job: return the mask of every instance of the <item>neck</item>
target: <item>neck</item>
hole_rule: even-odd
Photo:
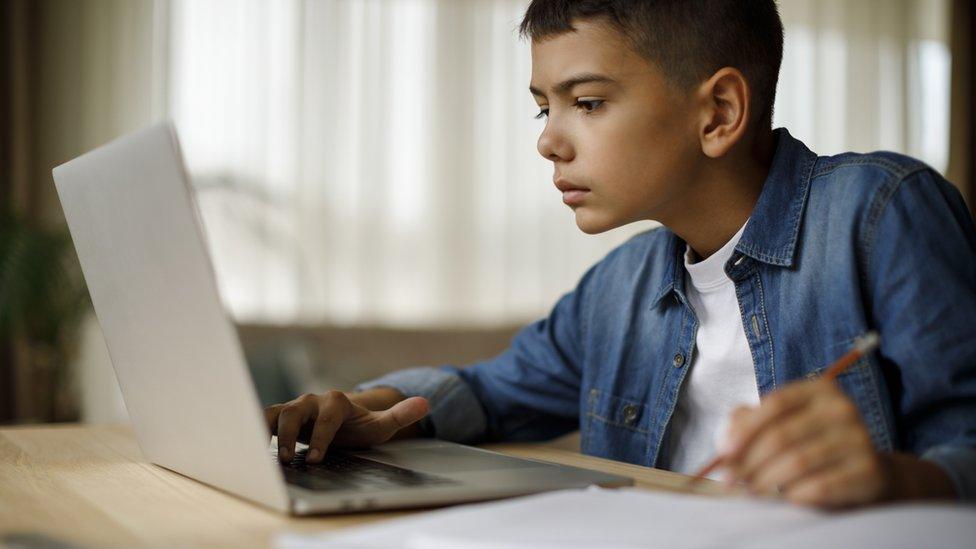
[[[758,200],[770,168],[775,147],[774,134],[769,130],[756,137],[751,147],[743,147],[743,151],[732,151],[724,157],[708,161],[685,196],[673,220],[659,220],[689,245],[696,256],[705,260],[727,243],[749,218]]]

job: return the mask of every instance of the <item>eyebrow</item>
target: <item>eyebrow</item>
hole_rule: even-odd
[[[576,86],[581,84],[594,82],[610,84],[615,84],[618,82],[607,76],[594,73],[581,73],[557,84],[551,88],[551,91],[557,95],[563,94],[569,92]],[[529,90],[532,95],[545,97],[544,93],[530,84]]]

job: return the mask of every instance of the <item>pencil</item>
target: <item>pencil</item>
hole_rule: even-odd
[[[831,382],[864,355],[877,348],[880,342],[879,336],[875,331],[870,331],[855,339],[852,348],[829,367],[821,377]],[[703,467],[687,482],[689,486],[702,480],[707,475],[724,463],[727,458],[725,454],[720,453]]]

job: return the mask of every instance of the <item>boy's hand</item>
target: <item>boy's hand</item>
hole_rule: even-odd
[[[778,493],[792,502],[823,507],[840,507],[870,503],[889,497],[892,491],[893,475],[888,459],[877,452],[855,405],[833,382],[818,379],[791,384],[765,397],[759,407],[742,407],[733,412],[726,442],[728,482],[744,481],[752,493]]]
[[[413,425],[429,413],[427,400],[421,397],[404,398],[399,392],[389,389],[395,394],[392,398],[379,389],[367,392],[347,394],[340,391],[330,391],[319,395],[306,394],[288,402],[267,407],[264,412],[271,434],[278,436],[279,460],[283,463],[289,462],[295,454],[295,443],[299,440],[310,445],[306,459],[307,463],[318,463],[323,459],[328,448],[333,442],[340,445],[367,446],[386,442],[403,429]]]
[[[855,404],[831,381],[819,379],[790,384],[764,398],[758,408],[742,407],[733,412],[725,445],[729,482],[745,481],[750,490],[756,493],[774,492],[795,503],[831,508],[855,506],[884,500],[958,497],[946,471],[934,463],[903,453],[880,454],[875,449]]]

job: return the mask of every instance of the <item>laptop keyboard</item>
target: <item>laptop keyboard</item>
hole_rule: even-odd
[[[305,464],[307,449],[300,449],[290,463],[281,465],[286,482],[308,489],[318,491],[361,490],[374,491],[388,489],[401,489],[406,487],[435,486],[459,483],[454,480],[418,472],[336,451],[330,451],[319,464]],[[273,458],[277,463],[277,454],[273,451]]]

